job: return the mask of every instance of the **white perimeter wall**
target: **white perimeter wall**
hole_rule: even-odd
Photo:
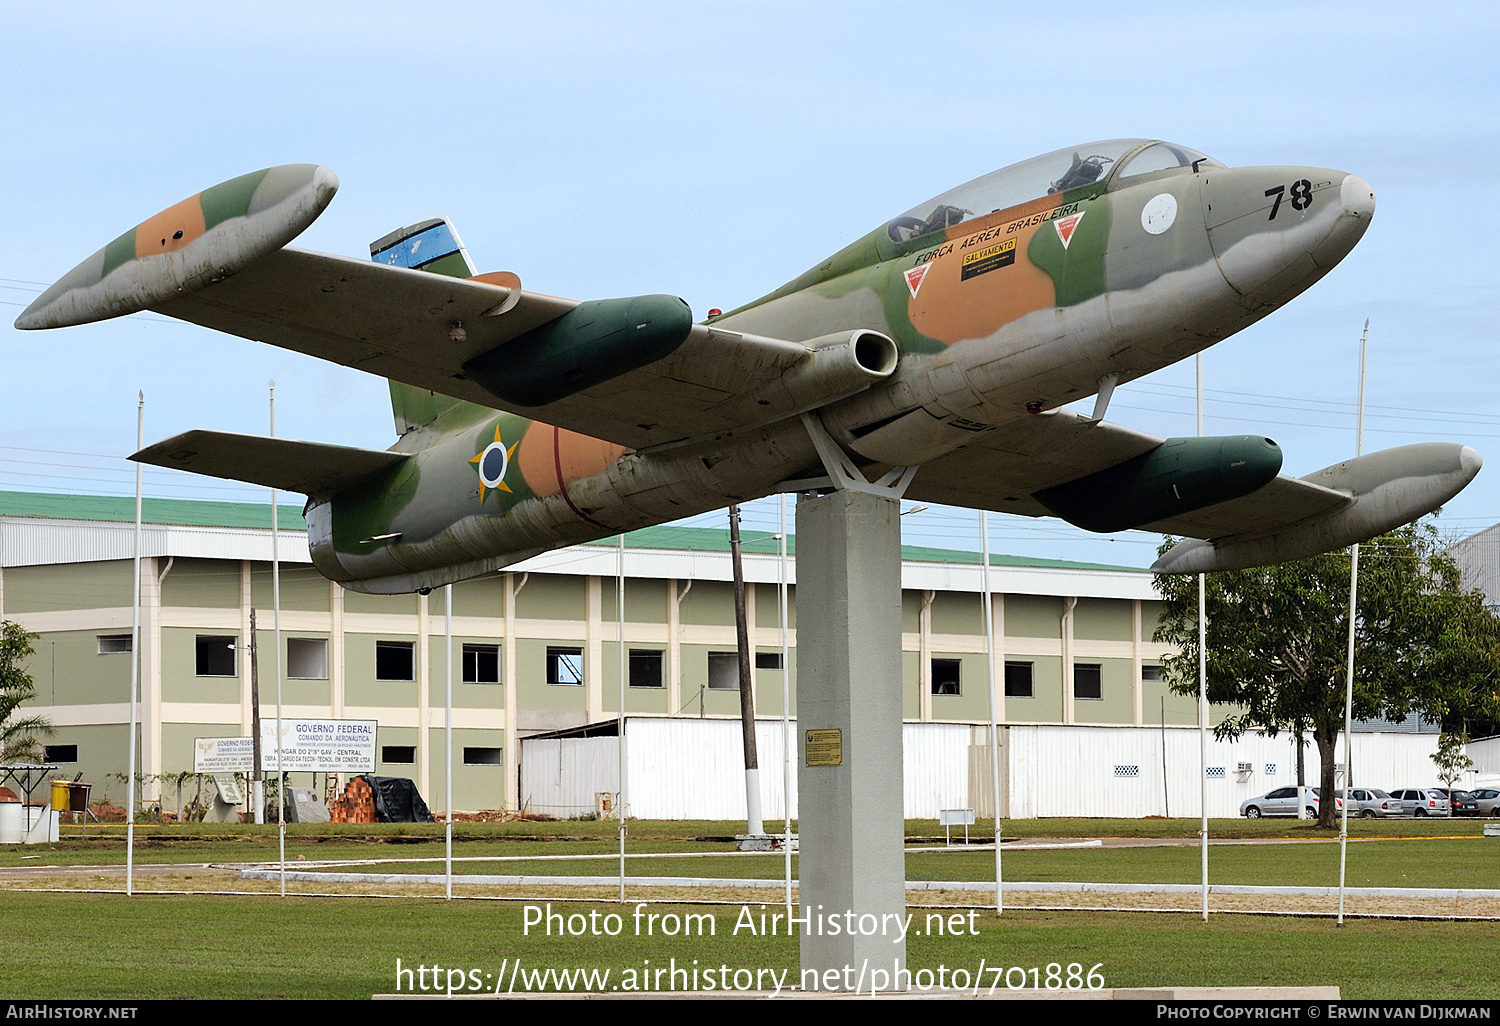
[[[1196,728],[1097,727],[1037,725],[1009,727],[1010,813],[1013,818],[1057,816],[1109,817],[1200,816],[1200,738]],[[1291,735],[1283,733],[1274,738],[1256,732],[1227,743],[1209,739],[1207,766],[1224,768],[1224,775],[1207,778],[1208,815],[1217,818],[1238,816],[1240,803],[1274,788],[1296,784],[1296,751]],[[1383,789],[1438,785],[1430,755],[1436,750],[1437,736],[1395,733],[1354,734],[1354,783]],[[1316,747],[1310,743],[1304,751],[1305,779],[1310,786],[1319,786],[1320,764]],[[1134,776],[1116,776],[1116,767],[1136,767]],[[1242,761],[1253,766],[1247,775],[1237,771]],[[1337,749],[1337,761],[1344,761],[1342,738]]]
[[[1199,815],[1199,734],[1194,728],[1022,725],[1008,727],[1006,765],[1011,818],[1062,816],[1126,818]],[[630,717],[626,724],[629,815],[645,819],[744,819],[745,804],[740,725],[736,720]],[[522,739],[522,807],[566,818],[595,810],[595,793],[618,791],[618,751],[616,738]],[[970,807],[970,744],[988,731],[965,724],[909,723],[904,725],[904,817],[936,819],[940,809]],[[1209,742],[1209,767],[1224,766],[1224,776],[1208,778],[1209,816],[1237,817],[1241,801],[1296,782],[1296,759],[1290,734],[1274,738],[1252,733],[1232,742]],[[1359,733],[1354,738],[1354,784],[1383,788],[1438,785],[1431,757],[1438,736],[1401,733]],[[780,721],[764,720],[756,724],[762,812],[769,828],[783,816],[782,728]],[[1305,751],[1306,781],[1316,787],[1319,777],[1317,749],[1309,743]],[[796,817],[796,763],[791,766],[792,816]],[[1135,776],[1116,776],[1115,766],[1136,767]],[[792,751],[796,752],[796,721],[791,722]],[[1242,779],[1241,761],[1254,767]]]

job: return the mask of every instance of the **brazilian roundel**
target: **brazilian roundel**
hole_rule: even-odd
[[[501,437],[498,423],[494,431],[494,438],[475,456],[468,461],[476,466],[481,485],[480,496],[482,506],[490,490],[513,492],[505,482],[505,477],[513,454],[518,442],[507,447]]]

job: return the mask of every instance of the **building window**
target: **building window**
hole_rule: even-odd
[[[933,658],[931,662],[931,694],[936,695],[956,696],[961,694],[961,659]]]
[[[547,684],[572,686],[583,684],[583,652],[580,648],[548,647],[546,661]]]
[[[462,683],[493,684],[500,684],[500,645],[482,644],[463,644],[462,649],[463,668]]]
[[[1033,698],[1033,662],[1015,662],[1007,661],[1004,665],[1004,695],[1008,698]]]
[[[1098,700],[1102,698],[1102,679],[1101,674],[1102,664],[1074,664],[1074,699]]]
[[[1114,766],[1114,776],[1117,778],[1124,778],[1131,779],[1139,777],[1140,769],[1139,765],[1117,765]]]
[[[738,652],[709,652],[708,657],[708,689],[713,690],[740,690],[739,672],[739,659]]]
[[[386,764],[395,765],[410,765],[415,763],[415,746],[385,745],[381,747],[381,761]]]
[[[76,763],[78,759],[78,752],[77,745],[45,745],[44,750],[44,762],[51,764]]]
[[[291,679],[323,680],[328,678],[327,640],[318,638],[288,638],[286,642],[287,646],[287,676]]]
[[[491,765],[498,766],[503,764],[501,748],[481,747],[464,747],[463,752],[463,765]]]
[[[772,652],[766,653],[756,652],[754,665],[756,669],[771,670],[782,670],[782,655],[778,652]]]
[[[210,636],[198,635],[196,639],[196,675],[200,677],[233,677],[237,675],[236,666],[236,636]]]
[[[629,655],[629,686],[635,688],[664,688],[664,654],[659,650],[630,650]]]
[[[1141,668],[1141,678],[1143,682],[1154,682],[1162,680],[1162,667],[1157,664],[1143,664]]]
[[[1226,772],[1226,767],[1222,766],[1208,766],[1206,769],[1206,775],[1207,779],[1227,779]]]
[[[415,680],[415,647],[414,642],[376,641],[376,680],[405,682]]]
[[[109,654],[130,654],[133,650],[133,639],[131,634],[97,635],[98,654],[102,655]]]

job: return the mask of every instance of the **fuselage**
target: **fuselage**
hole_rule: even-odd
[[[1307,289],[1349,252],[1368,227],[1375,200],[1367,183],[1343,172],[1296,166],[1227,168],[1189,149],[1160,142],[1126,140],[1090,144],[1038,157],[968,183],[889,221],[766,297],[709,321],[716,327],[799,342],[852,329],[873,329],[896,341],[902,357],[891,378],[817,412],[832,437],[872,469],[918,465],[971,442],[977,433],[1093,395],[1108,374],[1121,383],[1177,362],[1244,328]],[[675,519],[772,493],[780,483],[817,472],[819,460],[802,422],[794,417],[711,445],[634,451],[511,414],[459,403],[397,443],[416,457],[390,476],[308,508],[313,557],[322,573],[357,589],[386,592],[428,588],[481,574],[549,549]],[[921,498],[920,470],[907,494]]]

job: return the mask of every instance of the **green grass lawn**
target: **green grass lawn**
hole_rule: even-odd
[[[524,935],[524,906],[514,902],[371,899],[70,895],[3,892],[0,908],[16,939],[7,951],[8,998],[358,998],[396,990],[396,964],[461,969],[491,987],[494,975],[520,958],[525,969],[608,969],[616,986],[624,970],[669,964],[774,970],[796,978],[797,939],[732,934],[739,907],[652,905],[647,912],[714,912],[715,937],[633,937],[628,924],[620,938]],[[1327,920],[1218,916],[1205,926],[1192,915],[1010,912],[977,916],[978,936],[925,936],[914,933],[908,944],[911,970],[987,966],[1021,967],[1078,964],[1084,973],[1097,964],[1107,987],[1209,985],[1340,985],[1345,998],[1500,998],[1500,971],[1484,953],[1500,942],[1500,924],[1354,921],[1340,930]],[[613,912],[621,907],[601,902],[568,906],[554,902],[555,912]]]

